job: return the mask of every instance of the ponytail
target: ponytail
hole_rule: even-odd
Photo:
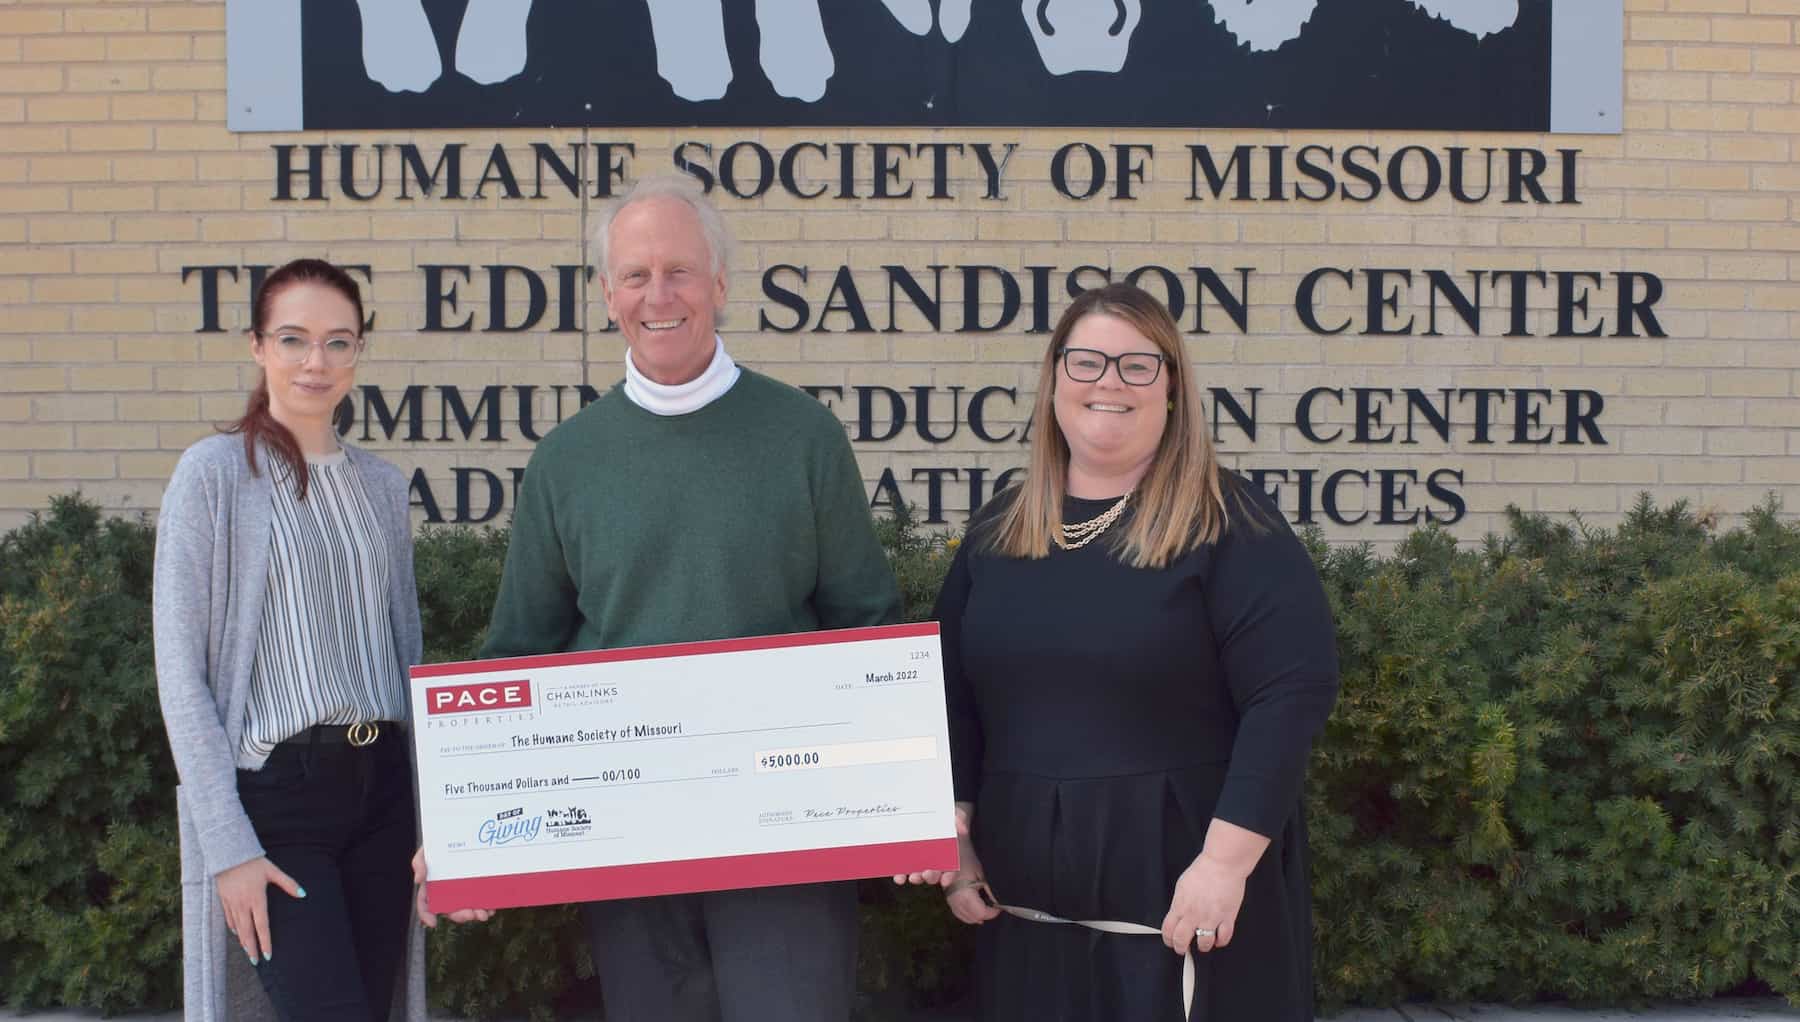
[[[259,444],[267,447],[295,481],[298,500],[304,501],[307,493],[309,477],[306,461],[292,432],[272,416],[267,381],[262,379],[251,393],[242,416],[222,431],[228,434],[242,433],[244,440],[245,452],[252,476],[258,475],[257,448]]]

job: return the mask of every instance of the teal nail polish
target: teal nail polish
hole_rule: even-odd
[[[297,896],[302,899],[308,897],[304,888],[297,885]]]
[[[253,953],[246,949],[245,953],[250,963],[254,968],[258,963],[257,956]]]
[[[265,953],[264,958],[264,962],[271,962],[273,957],[271,949]]]

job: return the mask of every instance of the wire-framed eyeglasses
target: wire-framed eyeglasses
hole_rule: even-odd
[[[1087,348],[1065,347],[1060,354],[1064,371],[1072,381],[1087,383],[1097,382],[1103,377],[1109,365],[1116,366],[1118,376],[1124,383],[1134,386],[1148,386],[1158,379],[1164,357],[1159,353],[1130,352],[1115,356]]]
[[[296,366],[304,364],[314,348],[318,348],[327,367],[336,369],[347,368],[355,365],[365,346],[363,338],[344,335],[333,335],[320,340],[313,340],[296,333],[282,332],[273,334],[258,334],[264,339],[272,342],[271,346],[276,355],[286,364]]]

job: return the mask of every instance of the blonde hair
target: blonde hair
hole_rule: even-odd
[[[1177,328],[1166,308],[1154,297],[1131,284],[1115,283],[1081,294],[1061,316],[1042,360],[1031,425],[1033,441],[1026,477],[996,522],[989,548],[1005,556],[1039,559],[1048,555],[1061,526],[1070,452],[1054,414],[1054,395],[1061,352],[1075,325],[1086,316],[1101,314],[1121,319],[1158,347],[1170,377],[1169,398],[1173,406],[1148,470],[1135,488],[1129,524],[1112,538],[1113,547],[1134,567],[1160,568],[1199,546],[1217,541],[1228,523],[1215,449]]]

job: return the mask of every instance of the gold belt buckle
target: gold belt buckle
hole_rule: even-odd
[[[352,746],[363,747],[373,744],[379,736],[380,730],[378,724],[374,722],[360,722],[351,724],[347,732],[347,739]]]

